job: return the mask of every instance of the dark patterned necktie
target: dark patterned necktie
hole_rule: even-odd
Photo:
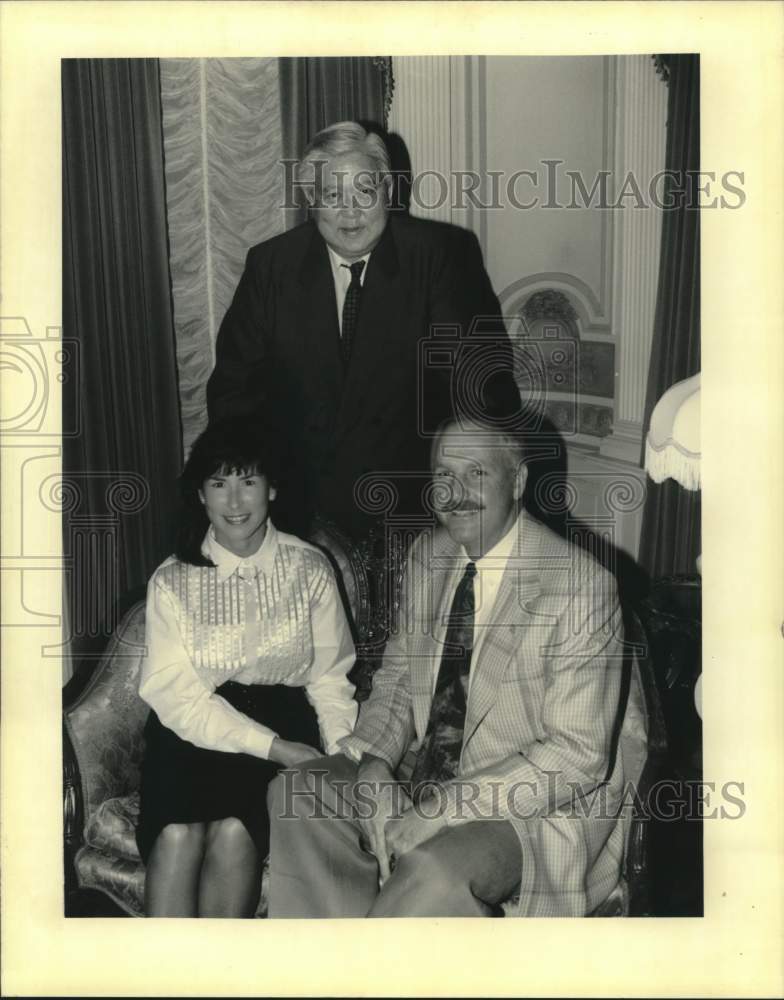
[[[467,695],[474,634],[474,578],[477,571],[474,562],[469,562],[455,592],[449,616],[444,648],[431,706],[427,730],[411,776],[417,802],[428,787],[422,788],[422,783],[446,781],[456,776],[462,745],[467,703]],[[415,792],[418,784],[421,791]]]
[[[361,278],[365,265],[365,261],[358,261],[348,265],[342,263],[340,267],[346,267],[351,272],[351,280],[345,296],[342,313],[341,338],[341,353],[344,365],[348,365],[355,335],[362,289]]]

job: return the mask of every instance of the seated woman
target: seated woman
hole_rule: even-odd
[[[152,708],[147,725],[137,844],[147,867],[145,908],[148,916],[250,917],[258,904],[262,864],[268,850],[267,784],[280,769],[337,750],[338,740],[352,731],[358,710],[347,675],[354,661],[354,647],[330,562],[318,549],[294,536],[277,531],[268,515],[276,491],[269,457],[258,436],[241,421],[210,427],[196,441],[181,477],[183,508],[177,552],[157,568],[148,585],[146,620],[147,653],[140,677],[140,695]]]

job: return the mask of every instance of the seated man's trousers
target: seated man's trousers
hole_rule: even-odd
[[[479,820],[445,828],[400,858],[390,877],[380,889],[377,858],[362,847],[360,826],[355,817],[357,765],[342,755],[334,755],[279,774],[269,787],[269,811],[271,823],[269,917],[336,918],[342,917],[489,916],[499,914],[498,904],[514,895],[521,881],[521,846],[511,823],[500,820]]]

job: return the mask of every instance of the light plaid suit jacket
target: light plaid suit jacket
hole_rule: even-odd
[[[476,643],[458,779],[445,787],[447,821],[450,825],[481,819],[508,819],[520,838],[523,866],[517,916],[583,916],[609,896],[619,880],[630,813],[629,802],[618,811],[629,782],[638,779],[647,751],[641,688],[635,671],[616,748],[612,732],[619,710],[622,668],[622,622],[614,578],[590,555],[524,513],[519,516],[517,541],[500,585],[488,627]],[[466,562],[461,548],[441,527],[422,534],[411,548],[403,583],[400,620],[374,679],[371,697],[363,704],[355,732],[342,743],[353,754],[372,753],[396,768],[408,750],[420,744],[427,725],[434,673],[438,669],[456,570]]]

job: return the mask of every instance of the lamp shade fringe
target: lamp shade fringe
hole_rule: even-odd
[[[652,480],[658,484],[670,477],[674,479],[687,490],[694,491],[699,490],[701,485],[700,466],[701,453],[694,453],[686,451],[671,440],[658,447],[654,446],[648,438],[646,445],[645,466]]]

